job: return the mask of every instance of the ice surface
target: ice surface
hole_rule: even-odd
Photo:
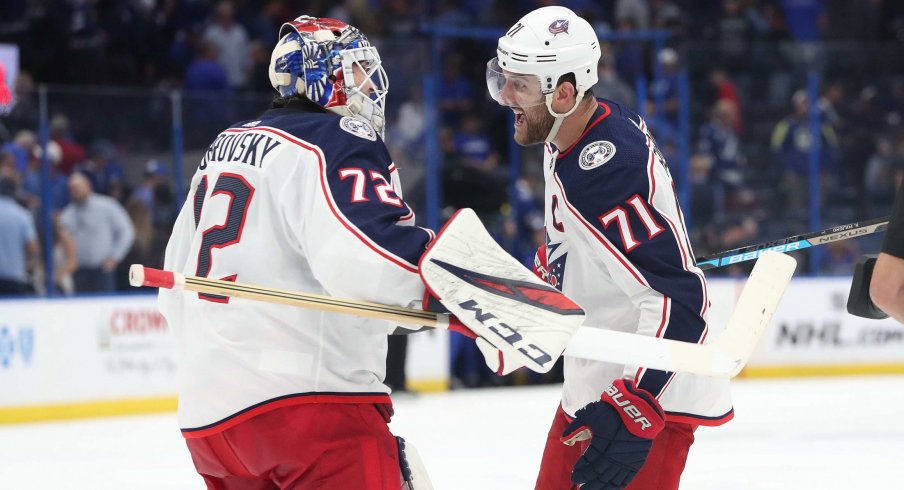
[[[741,380],[734,383],[735,420],[720,428],[700,428],[681,483],[684,490],[835,489],[869,488],[886,489],[904,488],[904,376],[783,380]],[[559,397],[557,386],[460,391],[398,398],[392,430],[418,447],[438,490],[479,489],[532,489],[548,427]],[[0,426],[0,490],[40,489],[117,490],[204,489],[176,427],[175,414]]]

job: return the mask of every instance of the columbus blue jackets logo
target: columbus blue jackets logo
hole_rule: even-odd
[[[613,158],[616,152],[616,148],[614,144],[608,141],[598,141],[590,144],[585,147],[580,154],[579,159],[579,165],[582,170],[589,170],[601,166]]]
[[[563,286],[565,264],[567,259],[567,253],[560,249],[562,242],[555,243],[551,243],[547,233],[546,241],[547,261],[547,265],[545,269],[541,271],[541,278],[553,287],[561,291]]]
[[[372,141],[376,141],[376,132],[368,123],[351,117],[345,116],[340,121],[340,127],[345,131],[362,138]]]
[[[555,36],[561,33],[568,33],[569,21],[565,19],[561,19],[555,21],[548,26],[548,31]]]

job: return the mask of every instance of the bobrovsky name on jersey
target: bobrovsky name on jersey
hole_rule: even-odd
[[[262,168],[266,158],[275,148],[279,146],[282,142],[265,134],[250,132],[242,133],[221,133],[209,147],[199,166],[199,170],[205,170],[210,163],[237,163]]]

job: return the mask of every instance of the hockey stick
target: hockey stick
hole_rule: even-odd
[[[863,236],[886,230],[890,217],[885,217],[861,222],[857,222],[830,228],[821,231],[788,237],[772,241],[738,248],[696,259],[697,265],[702,270],[720,267],[756,259],[766,251],[774,251],[783,253],[800,250],[837,241]]]
[[[757,262],[740,296],[724,332],[704,345],[582,326],[568,344],[565,355],[609,362],[643,366],[652,369],[692,373],[709,376],[735,377],[746,364],[775,311],[796,267],[794,258],[777,253],[764,253]],[[333,298],[326,296],[289,291],[199,277],[144,267],[135,263],[130,269],[130,284],[135,287],[146,286],[229,296],[375,318],[401,323],[439,328],[448,328],[448,316],[415,309]]]

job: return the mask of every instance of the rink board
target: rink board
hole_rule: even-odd
[[[142,295],[48,300],[0,300],[0,423],[174,410],[176,405],[176,348],[163,318],[157,313],[155,296]],[[799,376],[854,374],[904,373],[904,328],[891,320],[875,321],[852,317],[845,312],[849,278],[814,279],[798,278],[792,282],[772,323],[743,375],[750,377]],[[410,336],[407,363],[409,387],[423,392],[447,389],[449,378],[448,333],[435,331]],[[711,280],[709,286],[711,336],[726,322],[743,283],[735,279]]]
[[[893,320],[869,320],[849,315],[845,310],[851,279],[847,277],[831,278],[797,278],[792,281],[770,325],[743,374],[748,377],[761,377],[866,374],[904,374],[904,327]],[[739,291],[739,282],[715,280],[710,282],[710,293],[714,304],[710,319],[710,325],[724,325],[731,311],[732,299]]]
[[[8,423],[176,410],[176,352],[174,340],[156,306],[156,295],[128,295],[122,296],[59,299],[0,300],[0,423]],[[410,337],[407,369],[411,387],[426,391],[444,390],[448,385],[448,336],[446,332],[431,332]]]

